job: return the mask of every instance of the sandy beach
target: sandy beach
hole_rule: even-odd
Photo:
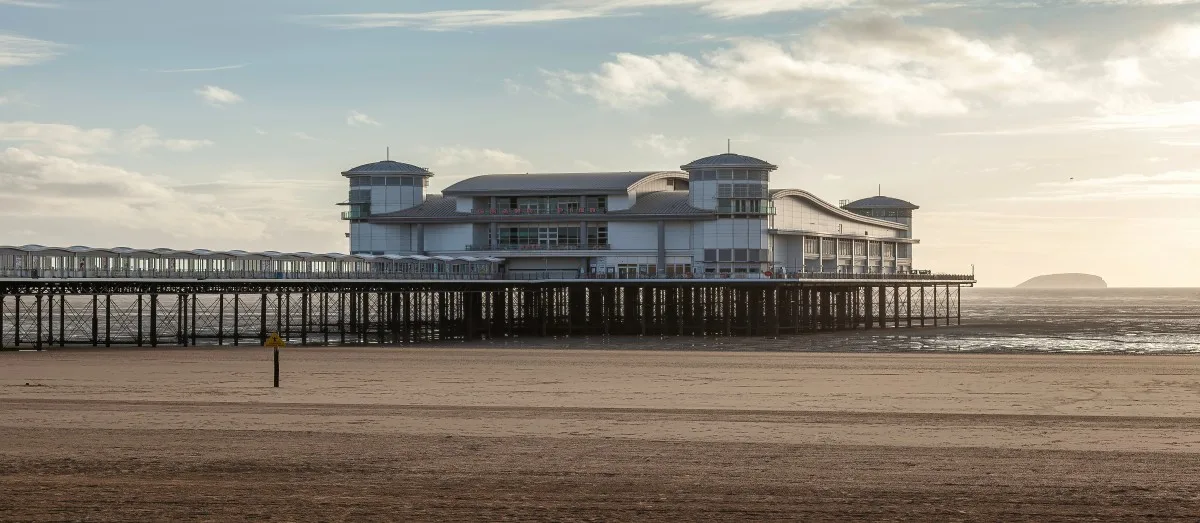
[[[262,348],[186,350],[80,350],[0,354],[0,521],[276,520],[280,521],[444,520],[725,521],[776,520],[1194,520],[1200,517],[1200,430],[1200,359],[1190,356],[846,354],[515,349],[284,349],[282,388],[271,389],[271,352]]]

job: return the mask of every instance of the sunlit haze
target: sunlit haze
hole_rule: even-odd
[[[277,0],[184,2],[155,0],[0,0],[0,244],[74,245],[347,252],[346,226],[334,204],[346,198],[347,182],[339,172],[386,156],[433,170],[430,193],[471,175],[502,172],[640,171],[667,169],[732,148],[779,165],[771,186],[803,188],[833,203],[882,193],[914,202],[915,267],[961,274],[974,266],[983,286],[1011,286],[1040,273],[1083,272],[1101,275],[1113,286],[1200,286],[1200,273],[1189,270],[1200,250],[1200,3],[1184,0],[1069,0],[926,2],[868,2],[853,0],[563,0],[489,1]]]

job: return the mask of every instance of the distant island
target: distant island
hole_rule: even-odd
[[[1104,279],[1095,275],[1076,273],[1064,273],[1038,276],[1020,284],[1015,288],[1042,289],[1103,289],[1108,287]]]

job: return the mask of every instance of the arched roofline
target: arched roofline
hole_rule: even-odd
[[[669,179],[681,179],[687,181],[691,180],[687,172],[679,171],[662,171],[651,174],[640,179],[629,186],[626,190],[631,193],[644,186],[653,182]]]
[[[907,228],[902,224],[894,222],[867,217],[850,212],[833,205],[806,191],[797,189],[784,189],[773,192],[771,195],[772,200],[791,197],[810,202],[840,217],[860,223],[897,229],[906,230]]]

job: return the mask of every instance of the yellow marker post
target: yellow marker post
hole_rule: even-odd
[[[286,346],[286,342],[280,337],[278,333],[273,333],[264,341],[264,346],[274,348],[274,375],[273,384],[274,388],[279,388],[279,348]]]

